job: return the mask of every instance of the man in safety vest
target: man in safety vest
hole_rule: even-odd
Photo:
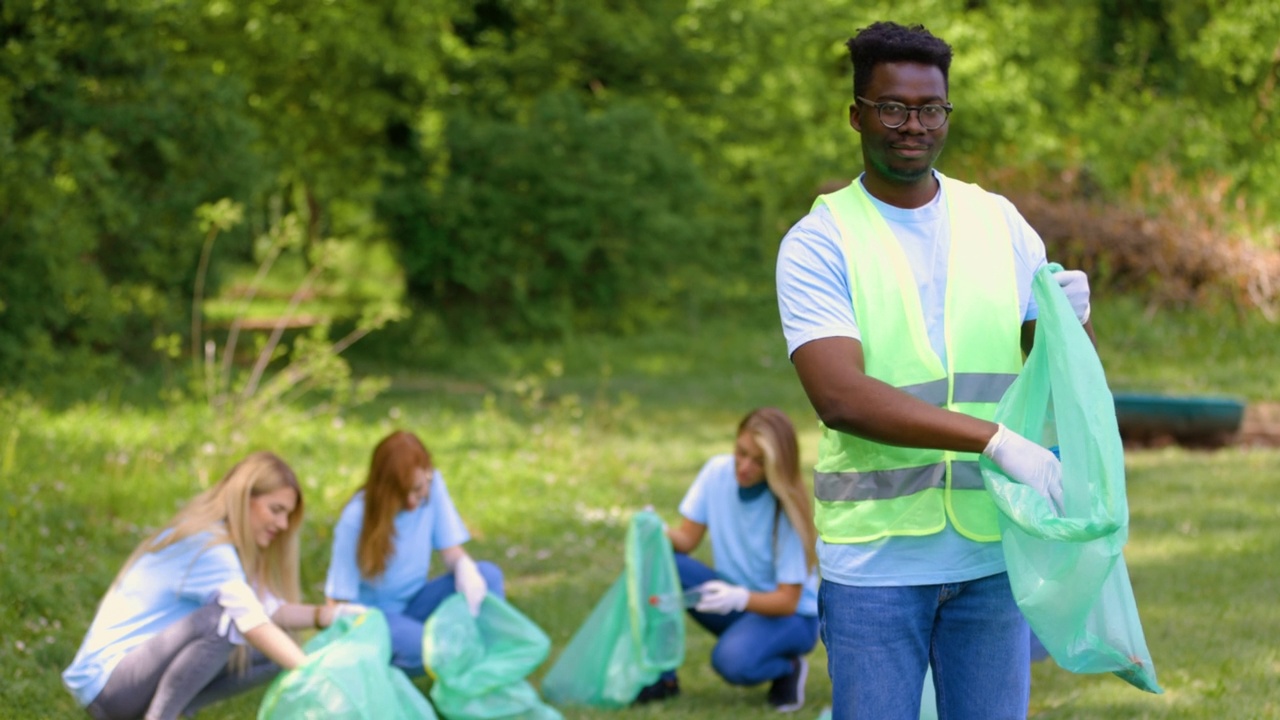
[[[819,197],[812,210],[782,239],[777,266],[778,302],[789,354],[806,393],[824,425],[815,474],[822,638],[828,652],[835,719],[917,720],[925,671],[932,666],[938,704],[950,718],[985,720],[1026,717],[1029,696],[1029,630],[1009,590],[993,502],[983,487],[977,459],[984,454],[1015,480],[1028,484],[1057,506],[1061,499],[1061,467],[1053,453],[991,421],[996,404],[1017,375],[1031,343],[1037,310],[1030,293],[1032,276],[1046,261],[1043,241],[1007,199],[933,170],[948,133],[950,46],[924,29],[880,21],[847,42],[854,70],[849,123],[860,135],[864,173],[848,187]],[[1056,275],[1090,336],[1088,280],[1083,272],[1065,271]]]

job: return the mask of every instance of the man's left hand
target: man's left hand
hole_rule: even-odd
[[[1087,275],[1081,270],[1063,270],[1053,274],[1055,279],[1064,291],[1077,317],[1082,324],[1087,323],[1091,313],[1090,298],[1090,289]]]

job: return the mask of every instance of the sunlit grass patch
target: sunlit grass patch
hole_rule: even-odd
[[[0,416],[13,420],[0,428],[0,628],[0,676],[6,680],[0,717],[83,717],[59,682],[107,586],[136,542],[250,448],[274,448],[296,468],[307,498],[302,576],[307,598],[320,599],[336,513],[363,479],[374,443],[395,428],[412,429],[428,444],[473,535],[470,552],[504,567],[511,601],[549,634],[553,660],[621,570],[626,521],[633,511],[650,503],[669,522],[676,521],[678,503],[703,462],[712,454],[730,451],[734,424],[749,408],[769,403],[786,409],[798,426],[804,465],[815,461],[818,425],[788,365],[773,320],[705,327],[692,339],[683,328],[627,339],[584,338],[558,345],[459,348],[450,362],[394,369],[392,387],[368,404],[322,415],[286,405],[216,438],[199,402],[124,404],[115,392],[55,410],[30,397],[0,396]],[[1111,675],[1077,676],[1044,662],[1033,667],[1032,718],[1261,718],[1277,716],[1280,581],[1274,569],[1280,559],[1280,451],[1164,449],[1126,455],[1131,537],[1125,553],[1147,640],[1165,696],[1147,696]],[[1192,356],[1168,351],[1169,330],[1144,329],[1120,307],[1114,327],[1135,328],[1113,351],[1099,328],[1113,387],[1153,381],[1142,371],[1144,361],[1176,381],[1166,387],[1273,398],[1267,372],[1205,375]],[[690,624],[681,696],[659,706],[622,711],[629,718],[776,718],[763,701],[765,688],[729,688],[708,668],[711,636]],[[811,657],[807,707],[796,717],[814,718],[831,697],[821,644]],[[253,693],[201,713],[211,719],[252,717],[261,693]],[[620,713],[566,708],[568,719],[618,717]],[[1191,346],[1209,336],[1195,335],[1179,341]]]

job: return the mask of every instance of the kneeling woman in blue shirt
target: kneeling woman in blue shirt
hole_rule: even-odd
[[[341,608],[299,604],[298,528],[303,516],[302,495],[295,474],[283,460],[269,452],[257,452],[238,463],[215,486],[197,496],[165,526],[135,549],[110,587],[73,662],[62,674],[64,683],[91,716],[98,719],[169,718],[270,679],[280,668],[293,669],[305,656],[287,630],[328,626]]]
[[[474,616],[487,592],[503,597],[503,575],[495,564],[473,561],[461,546],[471,538],[425,445],[413,434],[397,430],[380,442],[374,451],[367,480],[342,510],[335,529],[325,592],[330,601],[353,601],[383,610],[391,631],[392,663],[412,675],[423,675],[422,641],[425,619],[453,592],[461,592]],[[449,572],[428,581],[432,553],[438,549]]]
[[[760,408],[749,413],[738,426],[733,455],[719,455],[706,462],[680,505],[681,525],[668,530],[682,587],[699,591],[701,597],[689,612],[692,618],[719,638],[711,656],[712,667],[727,681],[739,686],[771,682],[767,700],[779,711],[794,711],[803,706],[807,663],[804,656],[814,648],[818,635],[815,539],[810,492],[800,476],[798,444],[794,427],[784,412],[774,408]],[[679,692],[673,672],[642,691],[638,701],[660,698]],[[689,556],[709,531],[714,569]]]

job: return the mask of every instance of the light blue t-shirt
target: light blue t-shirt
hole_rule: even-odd
[[[707,527],[716,573],[726,581],[759,592],[772,592],[781,584],[800,584],[803,592],[795,614],[817,616],[817,573],[807,570],[802,541],[771,492],[765,492],[748,501],[739,497],[733,455],[719,455],[706,462],[679,506],[681,516]],[[774,530],[776,517],[776,543]]]
[[[394,519],[395,532],[393,549],[382,576],[375,578],[362,577],[358,566],[357,547],[363,521],[365,504],[363,490],[356,493],[343,509],[334,531],[331,559],[324,594],[331,599],[352,601],[392,612],[401,612],[407,603],[427,582],[433,551],[460,545],[471,539],[469,533],[451,500],[441,473],[434,470],[427,499],[414,510],[401,510]]]
[[[248,582],[238,555],[232,544],[222,543],[205,547],[215,537],[207,532],[193,535],[159,551],[141,555],[104,597],[87,634],[72,663],[62,674],[63,682],[83,707],[90,704],[106,684],[111,673],[124,656],[163,630],[206,604],[217,595],[220,588],[231,581]]]
[[[835,221],[826,205],[820,205],[794,225],[781,242],[777,264],[776,280],[779,309],[789,356],[804,343],[823,338],[844,337],[861,340],[852,304],[846,260]],[[960,582],[1002,572],[1005,568],[1000,543],[976,543],[958,534],[949,523],[942,533],[921,537],[895,536],[867,543],[831,544],[818,540],[819,567],[823,579],[854,586],[898,586]],[[888,205],[867,194],[901,244],[914,274],[931,345],[943,364],[947,364],[944,321],[950,228],[945,192],[940,190],[934,200],[921,208],[905,209]],[[1011,234],[1020,306],[1024,321],[1034,320],[1039,314],[1031,294],[1032,277],[1047,260],[1043,240],[1005,197],[992,194],[1003,209]],[[857,187],[865,192],[859,177]]]

